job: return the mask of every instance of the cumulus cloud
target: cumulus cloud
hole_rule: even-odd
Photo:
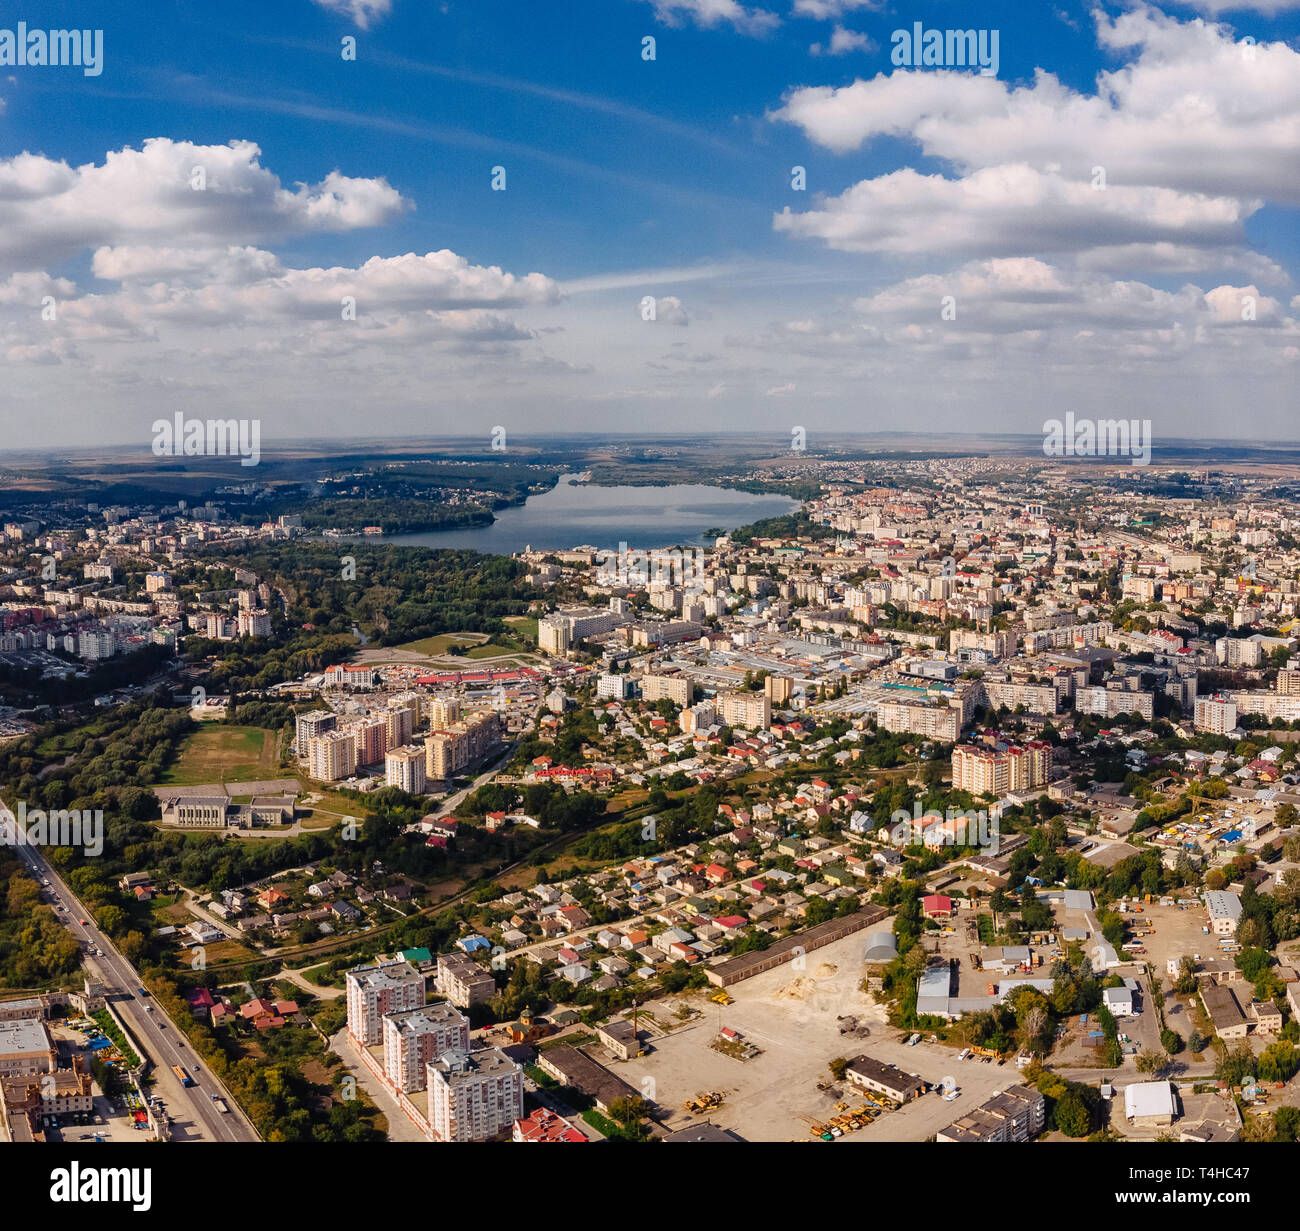
[[[333,169],[318,183],[287,186],[261,164],[258,145],[238,140],[221,147],[153,137],[137,149],[128,147],[107,153],[102,164],[76,166],[25,152],[0,162],[0,265],[21,269],[42,268],[89,248],[113,245],[156,247],[217,245],[295,234],[344,231],[383,224],[398,216],[410,204],[383,178],[353,178]]]
[[[911,139],[924,154],[945,163],[956,175],[920,174],[908,168],[861,182],[799,214],[787,209],[775,217],[775,228],[845,250],[894,254],[1075,254],[1086,268],[1151,272],[1240,271],[1268,280],[1284,276],[1272,262],[1249,249],[1243,224],[1269,200],[1300,204],[1300,53],[1283,43],[1240,46],[1227,28],[1197,19],[1183,22],[1141,7],[1113,18],[1095,14],[1098,42],[1109,51],[1133,56],[1132,63],[1099,75],[1094,94],[1079,93],[1040,69],[1031,84],[1017,87],[975,74],[933,70],[895,72],[843,86],[792,90],[772,118],[796,125],[814,142],[837,153],[850,152],[879,136]]]
[[[690,317],[681,299],[675,296],[659,296],[655,301],[654,308],[655,314],[654,318],[657,323],[679,326],[687,326],[690,322]],[[643,303],[638,301],[637,310],[644,315]]]
[[[1300,53],[1281,41],[1243,47],[1226,28],[1195,20],[1183,23],[1146,8],[1110,18],[1097,14],[1098,41],[1110,51],[1137,53],[1133,63],[1099,75],[1094,94],[1079,93],[1040,68],[1031,85],[1017,87],[973,74],[930,70],[900,71],[843,86],[794,89],[772,117],[799,126],[812,141],[836,152],[855,150],[876,136],[910,137],[923,152],[963,171],[1005,163],[1060,164],[1074,178],[1088,179],[1094,166],[1104,166],[1109,183],[1150,185],[1243,198],[1262,196],[1300,203],[1297,151],[1300,147]]]
[[[1151,267],[1188,270],[1215,263],[1225,267],[1277,269],[1247,253],[1243,221],[1262,204],[1143,186],[1111,186],[1103,190],[1022,164],[989,167],[958,179],[922,174],[908,168],[856,184],[837,197],[823,199],[816,208],[796,213],[787,208],[773,219],[776,230],[800,237],[821,239],[838,250],[885,253],[896,256],[985,254],[1003,256],[1026,252],[1084,254],[1094,268],[1134,268]]]
[[[842,55],[857,51],[867,51],[873,49],[875,45],[869,37],[864,34],[850,30],[838,24],[833,29],[831,38],[828,44],[815,43],[811,45],[810,52],[814,55]]]
[[[12,271],[0,283],[0,352],[8,366],[7,396],[10,407],[45,405],[54,397],[110,417],[120,438],[122,418],[145,406],[152,415],[181,399],[244,406],[275,421],[282,407],[297,405],[298,420],[279,429],[291,435],[323,426],[313,406],[325,399],[340,409],[333,430],[356,430],[343,409],[389,398],[394,404],[427,397],[428,364],[436,364],[439,397],[567,372],[540,346],[543,331],[517,314],[547,311],[563,299],[559,283],[539,272],[517,273],[475,262],[447,249],[371,257],[354,264],[293,265],[276,250],[277,242],[375,226],[399,216],[410,204],[383,179],[358,179],[333,170],[317,183],[286,185],[260,164],[258,147],[245,141],[213,147],[160,139],[108,154],[102,163],[76,167],[28,152],[0,162],[0,257]],[[93,283],[52,276],[40,266],[86,254]],[[90,404],[77,390],[94,389]]]
[[[780,24],[778,15],[766,10],[745,7],[736,0],[646,0],[653,5],[657,18],[671,26],[679,26],[689,22],[707,28],[728,24],[741,33],[756,35],[767,33]]]

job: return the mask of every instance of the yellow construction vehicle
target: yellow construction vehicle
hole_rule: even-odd
[[[727,1006],[734,1003],[734,998],[729,995],[726,991],[720,991],[711,997],[711,1001]]]

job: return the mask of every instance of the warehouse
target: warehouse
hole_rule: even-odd
[[[708,980],[717,987],[725,987],[789,962],[800,956],[857,932],[886,917],[887,911],[883,907],[874,906],[865,910],[820,924],[776,942],[766,950],[747,953],[725,961],[707,972]]]

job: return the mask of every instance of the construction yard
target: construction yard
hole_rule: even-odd
[[[622,1079],[650,1094],[666,1113],[665,1126],[672,1131],[707,1119],[747,1140],[814,1141],[810,1122],[828,1122],[841,1101],[856,1110],[866,1099],[846,1083],[831,1083],[829,1061],[865,1053],[936,1084],[951,1074],[964,1092],[951,1104],[930,1093],[896,1111],[883,1112],[869,1127],[838,1139],[922,1140],[955,1117],[972,1099],[979,1101],[1019,1079],[1015,1066],[957,1060],[957,1048],[922,1040],[912,1048],[905,1045],[907,1034],[888,1025],[884,1009],[862,990],[865,937],[858,933],[805,956],[803,969],[782,966],[728,987],[734,1003],[724,1006],[709,999],[715,989],[657,1003],[656,1018],[673,1021],[678,1004],[687,1004],[700,1013],[687,1024],[653,1036],[649,1054],[610,1066]],[[712,1046],[724,1027],[762,1051],[744,1062]],[[701,1114],[686,1113],[682,1104],[705,1091],[723,1092],[725,1101]],[[842,1036],[840,1026],[854,1027]]]

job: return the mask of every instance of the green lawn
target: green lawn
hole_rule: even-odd
[[[538,637],[538,622],[537,618],[526,616],[510,616],[505,618],[504,622],[511,625],[517,635],[535,645]]]
[[[447,653],[448,648],[454,645],[473,645],[483,638],[483,634],[460,633],[462,634],[441,634],[403,644],[392,648],[427,655],[443,655]]]
[[[262,780],[281,776],[276,755],[276,733],[259,728],[233,726],[207,726],[186,736],[177,760],[163,775],[160,783],[174,785],[202,785],[226,782]]]

